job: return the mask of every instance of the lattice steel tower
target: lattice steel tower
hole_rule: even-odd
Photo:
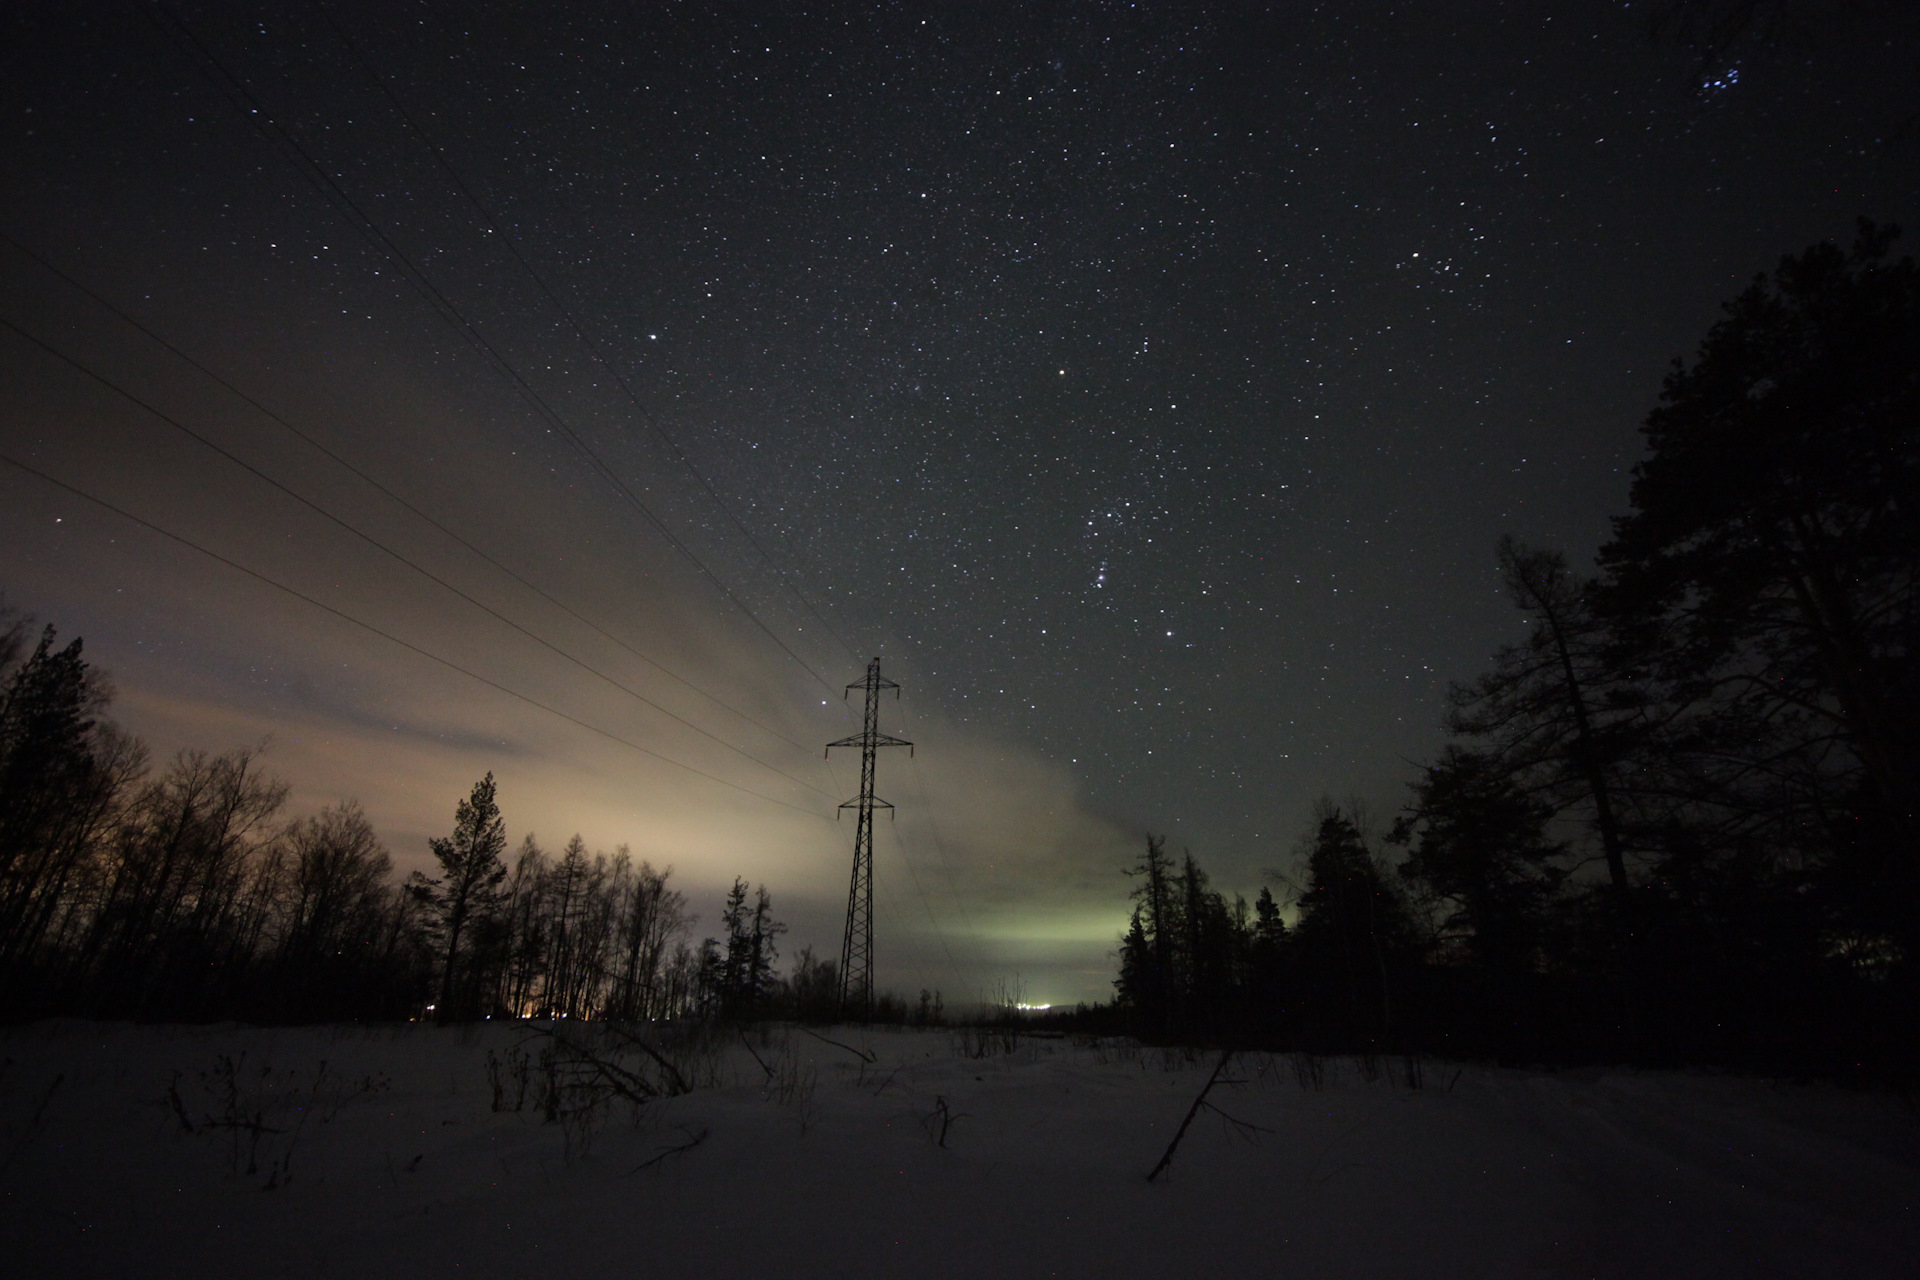
[[[873,795],[877,752],[880,747],[907,746],[912,754],[912,742],[878,732],[878,710],[881,690],[892,689],[898,695],[899,685],[880,676],[880,658],[871,661],[863,681],[847,685],[848,694],[856,687],[866,690],[862,733],[827,744],[828,755],[833,747],[860,747],[862,756],[859,798],[844,803],[839,807],[858,809],[855,847],[840,968],[839,1009],[841,1016],[856,1016],[864,1021],[870,1014],[873,995],[873,925],[872,902],[873,870],[873,813],[876,808],[892,810],[893,806]]]

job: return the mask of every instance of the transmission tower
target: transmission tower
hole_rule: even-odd
[[[873,994],[873,815],[876,808],[892,810],[893,806],[873,795],[877,752],[880,747],[908,746],[911,755],[913,743],[878,731],[878,712],[881,690],[893,689],[898,699],[899,685],[880,676],[880,658],[874,657],[863,681],[847,685],[847,693],[858,687],[866,691],[862,733],[827,744],[828,755],[833,747],[859,747],[861,751],[861,784],[858,798],[841,804],[840,809],[857,808],[857,830],[840,969],[839,1010],[842,1017],[856,1016],[863,1021],[870,1017]]]

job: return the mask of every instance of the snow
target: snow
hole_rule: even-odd
[[[1920,1267],[1920,1116],[1900,1098],[1754,1079],[1603,1070],[1545,1073],[1423,1062],[1423,1088],[1409,1089],[1404,1061],[1325,1060],[1319,1089],[1286,1056],[1240,1055],[1208,1099],[1254,1132],[1203,1110],[1159,1183],[1145,1180],[1218,1059],[1212,1055],[1022,1035],[1012,1051],[973,1032],[835,1028],[824,1032],[874,1060],[784,1026],[737,1034],[668,1050],[703,1087],[637,1109],[616,1098],[585,1123],[545,1124],[538,1105],[538,1051],[552,1043],[527,1024],[354,1028],[150,1027],[57,1020],[0,1033],[0,1199],[7,1274],[26,1276],[915,1276],[1174,1276],[1224,1271],[1271,1276],[1913,1276]],[[515,1062],[529,1064],[526,1109],[516,1110]],[[940,1099],[952,1119],[945,1149],[936,1144]]]

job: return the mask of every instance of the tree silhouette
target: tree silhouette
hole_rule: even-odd
[[[1172,862],[1165,852],[1163,837],[1148,835],[1146,852],[1140,864],[1126,873],[1139,879],[1132,891],[1135,905],[1128,934],[1122,945],[1121,973],[1116,987],[1119,1000],[1139,1012],[1145,1030],[1161,1035],[1172,1027],[1181,985],[1177,960],[1183,928]]]
[[[1444,904],[1438,939],[1443,952],[1457,949],[1469,963],[1494,974],[1511,975],[1527,971],[1535,963],[1548,908],[1566,874],[1559,864],[1566,852],[1564,845],[1549,839],[1544,829],[1552,811],[1547,804],[1523,791],[1506,771],[1487,756],[1449,746],[1438,761],[1426,767],[1414,788],[1415,800],[1395,824],[1390,840],[1411,847],[1400,874],[1424,887]]]
[[[415,872],[414,890],[434,913],[442,940],[443,964],[436,1012],[441,1022],[478,1012],[455,1004],[461,968],[463,939],[475,922],[489,917],[507,872],[502,856],[506,843],[505,828],[497,804],[494,778],[490,771],[456,807],[452,834],[429,842],[443,875],[433,880]]]
[[[1727,305],[1690,366],[1677,361],[1645,430],[1650,455],[1636,467],[1631,506],[1600,558],[1610,580],[1604,602],[1621,627],[1658,640],[1659,673],[1675,698],[1710,701],[1719,723],[1713,749],[1736,764],[1720,773],[1746,789],[1729,801],[1773,817],[1777,840],[1808,856],[1802,831],[1825,827],[1861,910],[1887,903],[1888,927],[1919,945],[1920,745],[1920,502],[1920,275],[1911,258],[1888,259],[1896,230],[1863,221],[1851,253],[1826,243],[1787,258]]]
[[[1354,819],[1335,805],[1322,800],[1308,855],[1308,883],[1299,901],[1300,917],[1293,936],[1311,1001],[1314,1024],[1308,1034],[1371,1047],[1384,1043],[1394,1031],[1394,977],[1413,947],[1413,929],[1404,904],[1383,876]]]
[[[1552,814],[1583,813],[1599,843],[1616,901],[1626,906],[1630,889],[1615,781],[1616,768],[1643,727],[1644,695],[1623,664],[1618,643],[1592,605],[1594,583],[1571,572],[1560,553],[1534,549],[1504,536],[1497,549],[1503,583],[1513,604],[1533,623],[1526,641],[1501,648],[1491,669],[1472,683],[1451,687],[1447,729],[1455,736],[1477,741],[1478,771],[1496,773]]]

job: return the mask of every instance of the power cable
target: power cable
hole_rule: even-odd
[[[894,843],[898,850],[901,863],[907,870],[913,886],[951,968],[957,977],[961,969],[948,943],[945,932],[934,913],[916,870],[906,853],[906,845],[895,829],[892,833]]]
[[[118,384],[1,316],[0,325],[145,411],[364,542],[562,658],[658,712],[755,763],[825,797],[832,795],[697,725],[555,645],[339,517]]]
[[[959,909],[967,935],[976,949],[980,951],[978,930],[971,918],[963,896],[959,888],[947,847],[928,788],[917,765],[917,757],[909,756],[909,774],[933,836],[936,853],[955,905]],[[901,713],[904,720],[911,714],[903,708]]]
[[[959,909],[969,935],[977,939],[977,932],[958,887],[947,852],[946,844],[931,802],[930,794],[917,767],[917,761],[910,758],[909,771],[932,833],[942,869],[955,903]]]
[[[145,11],[162,33],[177,44],[182,37],[219,78],[208,77],[272,144],[277,138],[282,155],[349,216],[355,230],[398,265],[434,311],[510,381],[541,417],[556,427],[590,466],[639,512],[672,547],[684,557],[780,649],[825,688],[832,692],[832,684],[793,650],[655,514],[470,321],[329,174],[176,14],[158,0],[151,0]],[[174,25],[171,31],[155,14],[162,14]]]
[[[698,686],[574,610],[464,538],[254,398],[102,296],[1,230],[0,240],[29,259],[281,427],[484,562],[635,657],[708,700],[797,750],[811,750]]]
[[[313,7],[416,137],[429,152],[458,191],[479,214],[489,233],[496,235],[550,303],[557,310],[588,354],[603,368],[666,447],[766,563],[800,604],[851,657],[858,653],[835,629],[826,617],[789,578],[788,573],[725,500],[584,329],[577,317],[501,226],[497,218],[407,108],[322,0],[312,0]]]
[[[0,461],[244,574],[327,613],[508,696],[624,746],[712,782],[774,804],[827,821],[825,815],[760,792],[705,771],[582,720],[469,669],[284,584],[275,579],[70,484],[1,452]]]

